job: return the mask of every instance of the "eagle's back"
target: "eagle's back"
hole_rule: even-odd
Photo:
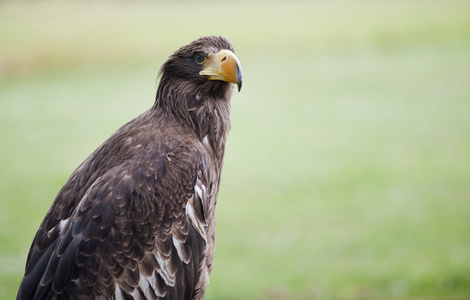
[[[207,284],[212,265],[215,234],[214,214],[220,174],[208,148],[195,134],[163,110],[152,109],[126,124],[117,131],[79,166],[60,191],[40,227],[32,244],[28,257],[24,279],[21,284],[18,299],[45,299],[54,297],[66,299],[89,297],[108,299],[186,299],[202,297]]]

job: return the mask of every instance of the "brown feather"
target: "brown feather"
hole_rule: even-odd
[[[18,294],[17,299],[75,299],[88,298],[105,299],[203,299],[213,264],[215,235],[215,209],[227,134],[230,128],[229,114],[232,85],[221,81],[210,81],[199,74],[200,66],[192,62],[192,55],[225,49],[234,51],[226,38],[211,36],[199,39],[177,50],[160,69],[161,77],[154,106],[119,129],[81,164],[70,177],[58,194],[35,236],[28,255],[24,276]]]

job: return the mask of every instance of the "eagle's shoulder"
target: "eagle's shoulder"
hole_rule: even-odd
[[[168,287],[175,286],[176,271],[181,268],[182,263],[190,265],[193,271],[185,276],[196,276],[200,263],[198,256],[204,251],[206,239],[204,227],[205,222],[204,209],[206,196],[200,195],[205,186],[211,163],[206,149],[200,140],[186,132],[184,128],[168,120],[165,128],[154,128],[151,120],[144,120],[148,116],[144,115],[123,126],[99,148],[74,172],[58,195],[37,233],[30,250],[22,291],[42,297],[53,291],[59,293],[71,288],[71,282],[75,282],[75,291],[83,294],[96,293],[106,295],[110,290],[93,291],[93,286],[110,287],[114,282],[119,289],[114,292],[132,294],[140,284],[153,284],[154,295],[166,295]],[[151,130],[151,141],[144,136]]]

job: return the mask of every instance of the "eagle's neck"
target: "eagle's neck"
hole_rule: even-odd
[[[229,99],[205,99],[202,105],[189,111],[193,125],[195,123],[196,133],[207,148],[212,151],[214,155],[221,164],[225,150],[225,145],[228,133],[231,125],[230,120],[230,106]]]
[[[153,109],[163,109],[175,117],[179,123],[193,131],[196,135],[212,153],[212,154],[221,168],[225,147],[226,139],[230,128],[230,100],[232,92],[232,85],[221,81],[217,92],[205,90],[188,89],[187,85],[178,86],[175,82],[170,86],[161,81],[157,91],[156,101]]]

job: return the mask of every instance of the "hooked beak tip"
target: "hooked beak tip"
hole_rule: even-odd
[[[242,87],[242,72],[241,68],[239,64],[237,64],[237,80],[238,92],[240,92]]]

